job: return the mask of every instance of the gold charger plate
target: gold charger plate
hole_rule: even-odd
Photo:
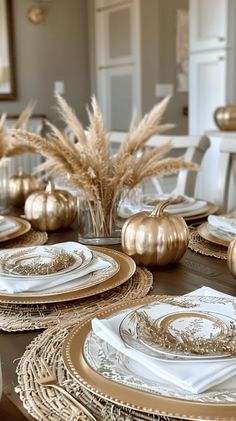
[[[12,216],[8,218],[16,222],[19,226],[17,230],[9,233],[4,236],[1,236],[0,238],[0,242],[4,242],[18,237],[26,233],[31,229],[31,225],[29,222],[18,217],[14,217]]]
[[[91,392],[104,399],[119,405],[146,413],[189,420],[206,420],[235,421],[236,406],[235,403],[227,403],[222,405],[222,403],[197,402],[186,400],[161,396],[122,385],[102,376],[91,368],[85,359],[83,350],[84,342],[91,329],[91,319],[95,317],[100,318],[106,318],[117,312],[150,303],[155,302],[157,298],[149,296],[143,299],[131,300],[124,302],[126,303],[112,305],[85,319],[72,330],[65,339],[63,346],[63,360],[66,367],[72,377],[80,384]]]
[[[213,203],[209,202],[207,202],[207,209],[202,213],[201,214],[198,210],[198,213],[194,212],[186,214],[182,214],[181,216],[187,221],[192,221],[204,218],[210,215],[215,213],[218,210],[219,206]]]
[[[204,223],[198,226],[197,229],[198,234],[204,239],[216,244],[223,246],[228,247],[230,243],[230,240],[225,239],[225,240],[214,235],[210,232],[208,226],[208,222],[204,222]]]
[[[93,246],[92,245],[91,250],[100,252],[105,254],[113,258],[118,264],[119,268],[117,272],[113,275],[100,283],[90,287],[86,287],[82,289],[65,292],[56,293],[44,295],[45,294],[40,295],[38,294],[34,296],[25,295],[14,294],[4,294],[0,292],[0,302],[5,303],[30,304],[38,304],[58,302],[69,301],[91,296],[107,291],[116,287],[120,285],[129,279],[134,273],[136,269],[136,265],[133,259],[121,252],[111,249]]]

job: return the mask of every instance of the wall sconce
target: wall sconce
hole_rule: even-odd
[[[45,19],[48,13],[48,10],[45,4],[47,2],[49,2],[49,0],[36,0],[37,3],[29,8],[27,12],[27,16],[29,21],[34,24],[39,24],[45,21]]]

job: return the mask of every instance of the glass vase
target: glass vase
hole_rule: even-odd
[[[79,230],[78,241],[84,244],[99,245],[108,245],[119,244],[121,240],[121,227],[118,226],[117,221],[117,208],[116,203],[113,207],[108,214],[104,216],[103,210],[99,204],[93,201],[89,200],[85,197],[78,197],[78,222]]]
[[[144,185],[140,184],[131,189],[126,189],[122,192],[118,208],[118,213],[119,217],[125,219],[135,214],[136,213],[141,212],[143,207],[143,186]]]
[[[9,183],[10,163],[10,159],[8,158],[1,158],[0,161],[0,214],[5,214],[8,212],[9,204]]]

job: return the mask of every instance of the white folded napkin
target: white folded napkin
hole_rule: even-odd
[[[72,271],[59,275],[52,276],[48,277],[20,277],[14,276],[14,277],[3,275],[5,276],[0,276],[0,291],[11,293],[28,292],[26,291],[33,292],[46,291],[47,293],[51,290],[56,288],[58,292],[65,289],[65,284],[71,288],[76,285],[80,285],[86,286],[86,282],[89,278],[91,273],[100,270],[111,267],[111,263],[106,260],[104,260],[99,257],[95,255],[94,256],[89,265],[81,269],[80,267]],[[55,245],[60,248],[62,245],[64,250],[71,251],[75,250],[76,246],[78,246],[78,243],[72,242],[62,243]]]
[[[236,218],[230,218],[223,216],[209,215],[208,218],[208,222],[212,227],[217,228],[223,231],[231,233],[236,234]]]
[[[208,389],[225,381],[235,375],[236,367],[236,359],[230,359],[222,362],[218,361],[204,362],[200,361],[184,362],[164,362],[148,356],[125,345],[119,334],[119,327],[122,320],[133,309],[126,312],[122,312],[108,319],[104,319],[100,320],[96,318],[92,320],[92,326],[93,332],[117,350],[131,359],[134,363],[139,365],[139,372],[141,366],[144,377],[151,377],[153,381],[156,375],[157,381],[163,380],[171,383],[192,393],[200,393]],[[224,296],[234,298],[226,295],[207,287],[203,287],[187,295],[210,296]]]
[[[2,236],[11,232],[14,231],[19,224],[17,222],[10,219],[6,217],[5,216],[3,220],[1,217],[0,224],[0,236]]]

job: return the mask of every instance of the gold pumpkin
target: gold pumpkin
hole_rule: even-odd
[[[236,129],[236,106],[230,105],[224,107],[220,107],[215,110],[214,116],[215,122],[219,129],[223,131],[235,131]]]
[[[163,213],[164,209],[170,204],[175,202],[170,200],[166,200],[160,202],[151,213],[143,212],[135,214],[126,221],[122,229],[121,239],[123,251],[134,259],[138,265],[153,265],[162,266],[179,261],[184,254],[188,246],[189,236],[189,230],[183,218],[179,216]]]
[[[45,191],[32,193],[27,199],[25,203],[25,208],[24,210],[26,219],[28,219],[33,227],[42,231],[55,231],[61,228],[66,228],[72,224],[76,216],[77,211],[76,198],[66,191],[62,190],[54,190],[54,184],[50,181],[46,187]]]
[[[18,175],[12,176],[10,177],[9,182],[9,191],[10,203],[15,206],[23,206],[27,197],[33,192],[44,189],[40,181],[35,177],[31,175],[26,173],[21,169],[20,169],[18,173]]]
[[[234,278],[236,278],[236,239],[234,239],[234,240],[230,242],[230,244],[228,248],[227,255],[227,261],[228,267],[230,271]]]

